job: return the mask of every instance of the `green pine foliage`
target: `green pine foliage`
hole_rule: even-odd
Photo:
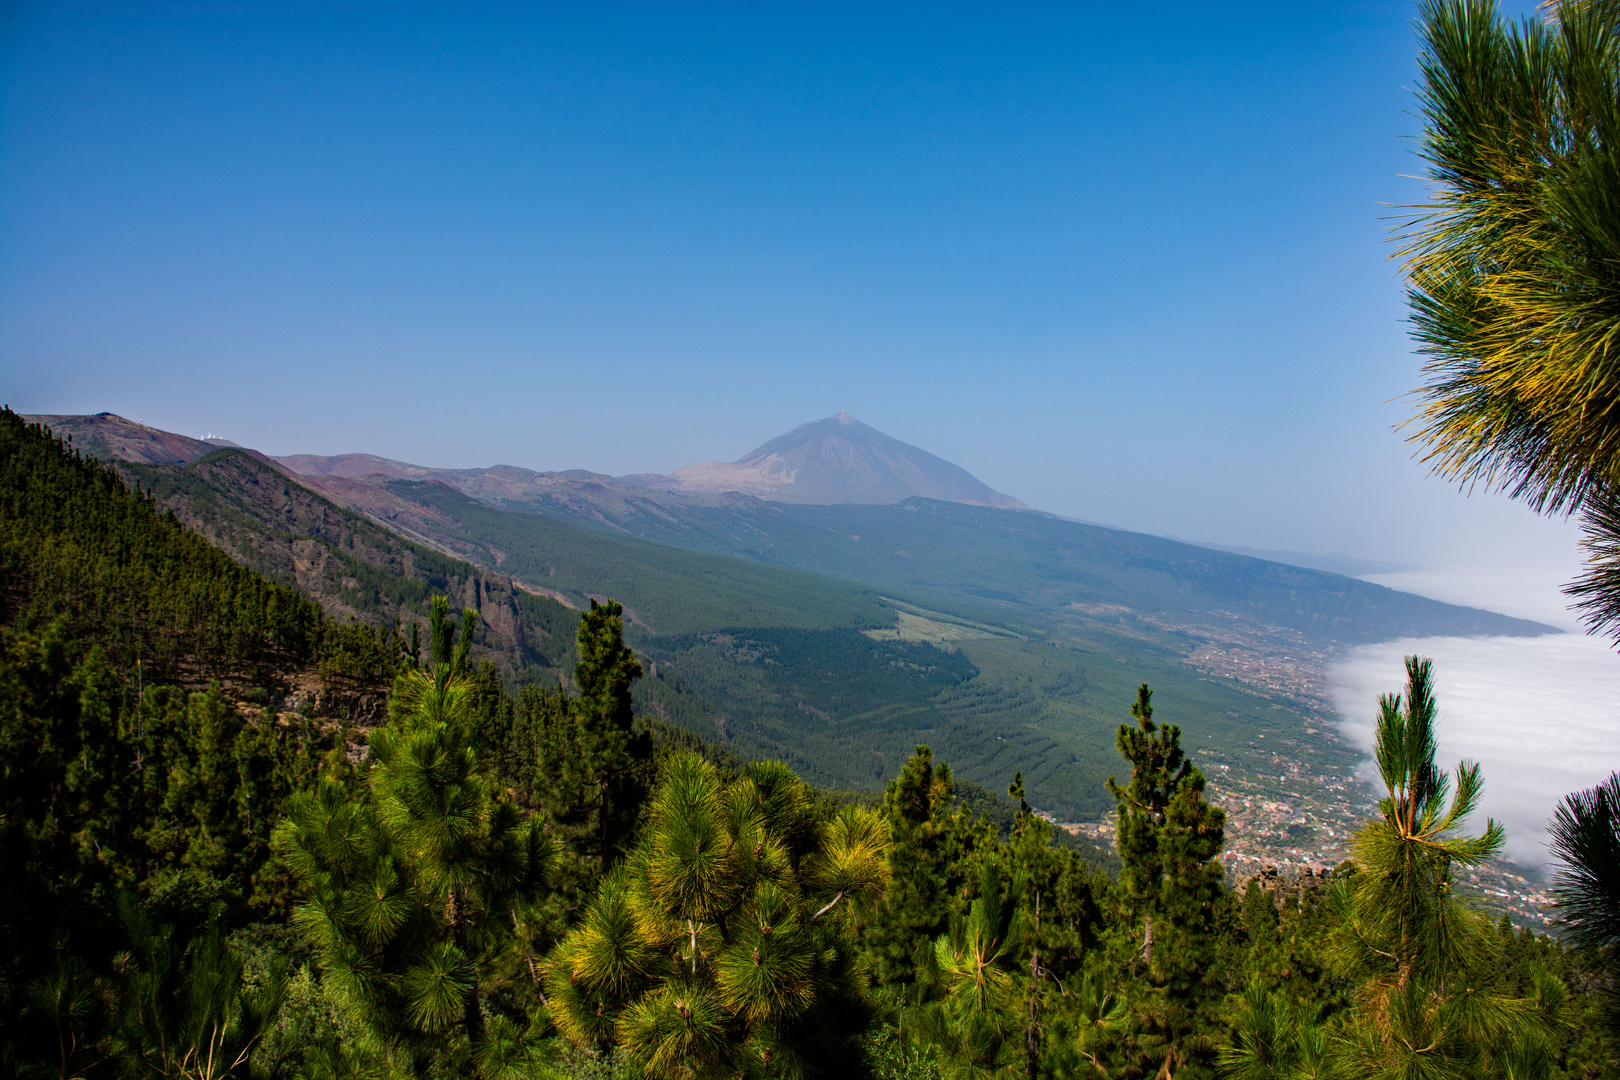
[[[1084,1021],[1068,998],[1067,986],[1081,984],[1089,974],[1094,979],[1101,967],[1104,921],[1103,907],[1112,890],[1107,874],[1087,863],[1075,849],[1053,845],[1053,826],[1033,812],[1025,800],[1021,774],[1016,773],[1008,791],[1019,807],[1005,850],[1008,863],[1022,886],[1021,894],[1025,912],[1017,938],[1021,970],[1027,975],[1021,998],[1024,1073],[1030,1080],[1055,1070],[1061,1073],[1081,1066],[1070,1046]]]
[[[1620,179],[1620,10],[1612,0],[1547,0],[1543,18],[1510,19],[1493,0],[1426,0],[1417,7],[1421,79],[1416,90],[1424,126],[1420,152],[1432,182],[1426,202],[1415,206],[1403,240],[1414,336],[1428,360],[1412,437],[1438,474],[1462,483],[1494,486],[1544,512],[1584,511],[1590,569],[1571,589],[1593,630],[1620,631],[1620,501],[1620,428],[1616,424],[1615,334],[1620,328],[1620,234],[1614,227]]]
[[[126,899],[123,916],[131,948],[122,963],[123,999],[119,1026],[111,1041],[114,1052],[131,1075],[193,1077],[203,1080],[249,1075],[253,1052],[278,1013],[285,987],[279,969],[254,986],[247,983],[241,956],[227,944],[217,921],[192,934],[179,933],[173,925],[156,925],[140,907]],[[64,1051],[64,1076],[72,1063]]]
[[[1222,991],[1211,974],[1219,909],[1226,900],[1223,868],[1217,860],[1224,842],[1225,812],[1205,801],[1205,778],[1180,747],[1181,727],[1154,723],[1151,689],[1144,683],[1129,711],[1137,724],[1119,726],[1118,750],[1133,770],[1124,786],[1111,777],[1108,786],[1116,802],[1118,849],[1123,864],[1116,894],[1119,911],[1113,946],[1138,1002],[1125,1041],[1129,1075],[1162,1070],[1176,1074],[1205,1072],[1215,1049],[1207,1031],[1207,1004]]]
[[[586,825],[598,864],[607,868],[630,841],[640,803],[645,799],[652,740],[646,732],[636,730],[630,685],[642,676],[641,665],[624,643],[623,606],[612,600],[603,605],[594,600],[580,622],[575,682],[579,692],[570,705],[575,719],[573,744],[558,765],[565,786],[582,792],[581,806],[588,808]]]
[[[1367,822],[1354,842],[1355,862],[1274,905],[1275,883],[1251,883],[1239,912],[1250,945],[1244,989],[1233,1001],[1229,1039],[1219,1054],[1224,1074],[1233,1077],[1611,1077],[1619,1065],[1613,1040],[1596,1021],[1601,1017],[1601,958],[1513,928],[1505,919],[1495,927],[1458,889],[1452,870],[1486,858],[1502,842],[1501,828],[1490,822],[1479,836],[1464,833],[1464,824],[1482,789],[1477,766],[1460,765],[1451,779],[1436,768],[1431,664],[1410,656],[1406,692],[1381,698],[1375,759],[1386,791],[1377,817]],[[1573,993],[1570,984],[1585,982],[1586,993]]]
[[[664,770],[640,843],[605,881],[581,923],[548,959],[546,980],[555,1022],[570,1041],[584,1048],[618,1048],[650,1076],[737,1075],[786,1076],[826,1075],[847,1068],[868,1010],[855,964],[849,925],[855,913],[881,895],[888,877],[882,855],[887,833],[880,815],[855,807],[819,809],[809,790],[781,764],[754,765],[730,782],[699,756],[687,754],[674,757]]]
[[[1489,972],[1498,942],[1485,915],[1471,908],[1453,886],[1453,868],[1477,864],[1500,850],[1505,833],[1493,820],[1478,837],[1458,834],[1477,804],[1482,786],[1478,765],[1458,764],[1453,784],[1436,766],[1435,717],[1431,662],[1409,656],[1405,694],[1380,698],[1375,759],[1385,790],[1378,817],[1365,824],[1352,845],[1358,869],[1335,889],[1340,918],[1331,936],[1335,966],[1357,981],[1356,1013],[1347,1054],[1368,1076],[1443,1076],[1462,1068],[1478,1075],[1506,1060],[1520,1061],[1542,1055],[1546,1027],[1557,1021],[1534,1003],[1518,1002],[1494,991]],[[1542,1003],[1563,991],[1550,984],[1537,988]]]
[[[128,934],[118,896],[128,892],[160,919],[222,916],[230,923],[286,917],[291,883],[270,852],[269,838],[286,798],[322,773],[346,770],[343,726],[315,715],[320,696],[307,687],[340,679],[356,701],[392,679],[399,643],[369,628],[334,624],[296,590],[265,581],[157,510],[149,496],[127,490],[117,475],[6,410],[0,410],[0,934],[0,1028],[30,1010],[28,986],[76,956],[85,957],[91,981],[108,979],[111,958]]]
[[[928,969],[936,937],[946,931],[953,910],[958,912],[972,864],[970,857],[975,848],[995,843],[986,818],[978,825],[969,810],[954,803],[955,783],[948,765],[934,766],[930,748],[919,745],[896,779],[889,783],[884,804],[890,835],[887,857],[890,877],[889,889],[862,926],[861,933],[875,982],[905,1000],[912,996],[908,991]]]
[[[419,1068],[436,1061],[474,1067],[488,1055],[492,1029],[485,1004],[498,987],[498,955],[512,943],[509,929],[545,887],[551,848],[536,819],[525,815],[478,767],[478,753],[471,744],[472,682],[466,667],[476,613],[467,611],[458,636],[441,597],[433,606],[431,670],[406,673],[395,692],[396,719],[368,742],[372,763],[363,786],[329,780],[289,801],[288,820],[277,836],[306,895],[294,919],[312,944],[327,976],[360,1016],[379,1046]]]
[[[71,641],[100,645],[114,668],[150,683],[221,676],[249,664],[285,665],[305,663],[318,652],[323,619],[321,609],[292,588],[274,584],[240,566],[168,515],[157,514],[151,497],[127,490],[114,469],[66,448],[39,425],[29,425],[7,408],[0,413],[0,623],[36,632],[60,618]]]
[[[1019,909],[1028,883],[1020,877],[1006,878],[997,860],[983,862],[977,895],[965,914],[952,920],[949,930],[934,942],[934,962],[942,997],[914,1011],[914,1025],[933,1046],[946,1076],[966,1078],[1016,1074],[1023,1059],[1023,1031],[1020,1022],[1017,935],[1027,915]]]
[[[1611,1032],[1620,1033],[1620,932],[1620,771],[1596,786],[1567,796],[1557,809],[1550,830],[1553,849],[1560,865],[1554,886],[1565,938],[1586,948],[1598,961],[1599,969],[1607,972],[1600,990],[1606,1006],[1604,1020]]]
[[[64,947],[82,947],[110,956],[119,937],[118,893],[133,890],[157,913],[232,912],[234,920],[282,917],[291,899],[289,883],[271,855],[268,838],[287,797],[342,760],[340,749],[302,717],[286,727],[250,717],[216,685],[191,694],[173,686],[149,688],[133,702],[99,647],[75,664],[60,622],[41,635],[0,633],[0,928],[0,947],[7,962],[0,969],[0,1003],[11,1010],[20,1006],[21,982],[40,975]]]

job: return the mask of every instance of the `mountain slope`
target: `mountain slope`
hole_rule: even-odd
[[[630,537],[609,535],[572,522],[499,510],[439,482],[378,479],[374,482],[306,478],[320,491],[415,539],[506,574],[582,607],[593,597],[611,596],[630,607],[632,624],[658,634],[683,633],[732,626],[815,628],[837,626],[861,628],[893,624],[895,613],[874,594],[844,581],[733,556],[689,551]]]
[[[345,478],[380,476],[392,479],[432,479],[438,474],[450,470],[435,470],[369,454],[354,453],[326,457],[315,455],[292,455],[274,458],[277,463],[295,473],[308,476],[331,476]]]
[[[1161,619],[1226,625],[1235,617],[1293,630],[1322,643],[1357,644],[1410,636],[1455,635],[1535,636],[1554,629],[1530,621],[1444,603],[1339,575],[1201,548],[1143,534],[1083,525],[1039,513],[1017,513],[931,500],[912,500],[897,506],[742,506],[705,511],[709,538],[727,536],[738,553],[939,600],[951,596],[1097,617],[1113,607]]]
[[[740,497],[719,505],[643,497],[588,481],[481,497],[494,505],[704,552],[735,555],[838,577],[887,592],[901,592],[932,604],[967,605],[964,614],[1017,619],[1016,608],[1114,622],[1134,616],[1201,626],[1227,627],[1235,618],[1255,625],[1286,628],[1325,646],[1353,645],[1410,636],[1469,635],[1535,636],[1555,629],[1530,621],[1444,603],[1344,576],[1116,529],[1086,525],[1049,515],[918,499],[895,505],[787,505]],[[482,480],[465,488],[475,499],[490,486]]]
[[[1427,635],[1538,635],[1554,628],[1479,610],[1449,605],[1321,570],[1032,512],[985,487],[963,470],[890,438],[841,413],[770,441],[736,464],[685,468],[668,477],[611,477],[579,471],[538,473],[509,466],[464,470],[435,470],[366,455],[279,459],[343,501],[363,502],[383,478],[439,483],[495,508],[536,514],[695,551],[744,557],[838,577],[870,587],[964,606],[962,613],[987,615],[986,604],[1029,606],[1071,617],[1146,618],[1181,626],[1225,627],[1235,618],[1256,627],[1282,628],[1329,647]],[[922,489],[941,493],[926,499],[902,494]]]
[[[158,464],[184,463],[201,457],[215,449],[209,442],[150,427],[106,412],[89,416],[34,415],[22,417],[26,422],[46,425],[58,439],[71,440],[75,449],[98,459]]]
[[[1013,602],[964,592],[930,594],[927,580],[863,597],[877,618],[826,600],[835,597],[836,580],[751,562],[756,578],[715,579],[714,572],[739,575],[739,560],[635,541],[539,515],[500,511],[444,485],[373,477],[340,481],[344,496],[378,520],[417,532],[476,561],[494,560],[520,580],[575,591],[591,581],[638,612],[629,630],[633,646],[650,663],[637,700],[659,717],[750,757],[780,757],[822,785],[879,788],[917,743],[927,743],[964,776],[997,790],[1020,770],[1036,804],[1068,817],[1100,814],[1109,806],[1103,780],[1118,767],[1112,744],[1123,708],[1143,680],[1156,687],[1162,716],[1200,732],[1203,753],[1241,764],[1255,757],[1255,736],[1289,737],[1292,747],[1303,730],[1327,728],[1325,699],[1289,685],[1257,685],[1209,676],[1194,658],[1212,641],[1233,641],[1233,628],[1201,629],[1116,606],[1097,616],[1052,603]],[[776,514],[861,512],[916,518],[915,506],[1045,522],[1045,516],[918,500],[896,507],[790,507],[747,500],[738,509]],[[1250,634],[1237,644],[1274,653],[1299,647],[1300,637],[1241,617]],[[1297,749],[1319,771],[1346,769],[1349,750],[1314,738]],[[873,678],[889,668],[934,673],[918,683]],[[906,552],[889,550],[903,565]]]
[[[433,595],[448,595],[456,604],[478,610],[480,654],[511,658],[519,669],[536,666],[562,672],[572,663],[575,615],[555,600],[518,587],[507,575],[484,571],[462,560],[404,538],[306,488],[259,457],[243,450],[223,449],[184,464],[153,465],[121,461],[116,468],[190,528],[263,577],[297,587],[332,613],[379,621],[424,619]]]
[[[680,490],[712,494],[737,492],[776,502],[818,504],[886,504],[916,497],[1024,510],[1022,502],[994,491],[958,466],[869,427],[842,411],[831,417],[805,424],[768,442],[733,463],[708,462],[679,469],[668,477]]]
[[[98,647],[115,669],[167,681],[204,682],[256,666],[298,668],[318,656],[324,624],[321,608],[284,584],[265,581],[160,513],[143,494],[129,492],[106,465],[69,450],[46,430],[0,408],[0,625],[38,634],[60,620],[59,630],[75,649]]]

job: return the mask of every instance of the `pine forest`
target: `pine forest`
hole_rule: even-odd
[[[536,681],[494,662],[475,613],[428,594],[387,621],[338,617],[226,556],[110,468],[8,411],[1,416],[4,736],[0,743],[0,1025],[6,1074],[33,1077],[1040,1077],[1613,1076],[1620,1056],[1611,939],[1557,940],[1490,919],[1452,886],[1454,872],[1499,851],[1500,827],[1465,828],[1486,778],[1435,762],[1431,665],[1411,658],[1402,689],[1381,701],[1377,761],[1385,798],[1355,840],[1353,860],[1322,876],[1229,878],[1220,860],[1225,822],[1177,725],[1155,722],[1151,687],[1120,703],[1114,800],[1118,858],[1058,843],[1012,775],[1006,814],[920,745],[880,796],[811,787],[780,762],[746,760],[636,709],[631,690],[646,672],[624,640],[624,609],[609,599],[579,614],[568,677]]]

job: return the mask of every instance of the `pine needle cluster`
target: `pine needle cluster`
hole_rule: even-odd
[[[1418,92],[1426,130],[1423,148],[1437,191],[1406,232],[1405,256],[1418,339],[1431,359],[1417,434],[1443,475],[1499,483],[1539,508],[1578,505],[1594,487],[1620,483],[1620,161],[1620,5],[1610,0],[1575,0],[1554,6],[1551,18],[1509,26],[1493,4],[1476,0],[1428,0],[1420,6],[1422,88]]]
[[[652,1076],[758,1075],[803,1077],[822,1071],[849,1050],[846,1041],[863,1027],[866,1009],[850,946],[849,915],[880,897],[887,883],[885,823],[874,811],[847,806],[833,813],[818,807],[809,790],[777,762],[753,765],[730,781],[696,754],[673,757],[662,774],[642,840],[606,879],[582,922],[546,962],[546,984],[555,1024],[574,1044],[598,1050],[618,1047]]]

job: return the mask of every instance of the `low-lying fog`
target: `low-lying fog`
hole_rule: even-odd
[[[1545,827],[1562,795],[1597,783],[1620,766],[1620,657],[1607,639],[1586,636],[1559,589],[1575,572],[1569,568],[1486,569],[1457,568],[1445,571],[1368,576],[1367,580],[1450,602],[1482,607],[1558,626],[1569,632],[1533,638],[1421,638],[1355,648],[1329,673],[1344,731],[1370,752],[1378,695],[1404,687],[1403,656],[1415,653],[1432,658],[1435,666],[1440,764],[1451,771],[1461,758],[1480,762],[1485,783],[1482,810],[1507,826],[1506,856],[1525,866],[1546,866]],[[1370,781],[1377,779],[1369,760],[1362,772]],[[1470,823],[1474,832],[1484,825],[1482,816]]]

